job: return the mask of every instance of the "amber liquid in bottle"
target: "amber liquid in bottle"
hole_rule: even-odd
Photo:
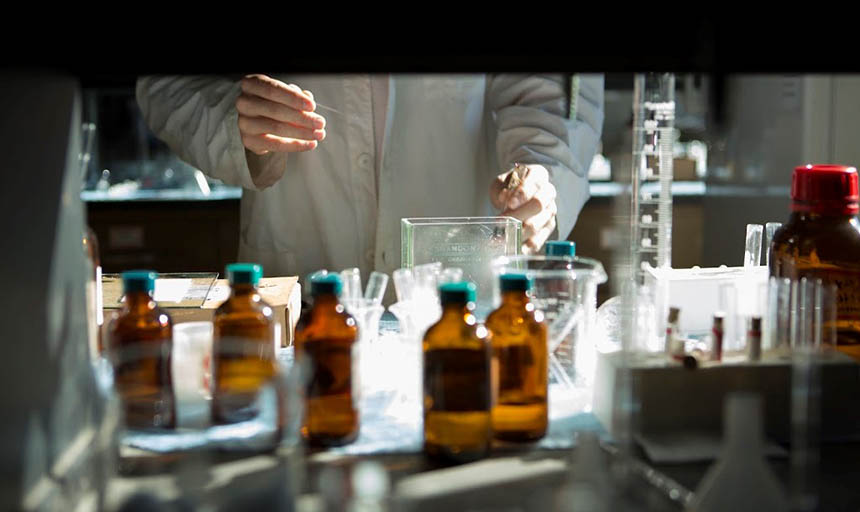
[[[444,305],[441,320],[429,328],[423,340],[424,366],[424,451],[429,458],[445,463],[451,462],[458,463],[480,459],[489,453],[492,435],[492,391],[495,382],[489,333],[484,327],[478,325],[470,309],[465,304],[449,303]]]
[[[272,309],[260,296],[253,284],[233,284],[231,295],[216,311],[214,318],[213,345],[213,383],[211,413],[213,424],[226,424],[249,420],[259,415],[257,400],[260,389],[274,378],[277,372],[274,342],[274,321]]]
[[[774,236],[771,248],[771,275],[790,279],[811,278],[821,278],[825,284],[833,283],[837,284],[837,349],[860,360],[860,226],[854,215],[824,215],[807,212],[793,212],[788,223],[781,227]]]
[[[357,408],[357,389],[353,389],[353,352],[358,333],[357,325],[353,317],[346,312],[334,293],[315,295],[314,304],[306,317],[302,319],[296,333],[296,361],[303,366],[307,378],[305,420],[302,430],[304,436],[312,446],[336,446],[350,443],[356,439],[359,431],[359,416]]]
[[[542,438],[546,434],[548,419],[547,394],[548,386],[548,357],[547,332],[542,313],[537,312],[524,291],[505,291],[499,308],[489,315],[485,324],[492,334],[493,353],[498,362],[499,374],[497,400],[492,410],[492,424],[495,438],[507,441],[532,441]]]
[[[167,312],[159,308],[149,293],[141,291],[125,293],[125,306],[111,323],[110,330],[111,357],[113,362],[115,386],[122,403],[126,427],[139,429],[160,428],[176,428],[175,396],[172,382],[171,367],[172,341],[172,321]]]

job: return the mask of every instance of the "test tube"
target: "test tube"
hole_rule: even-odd
[[[758,224],[748,224],[746,227],[746,239],[744,261],[744,267],[748,267],[759,266],[760,264],[762,241],[763,226]]]
[[[398,303],[410,300],[413,298],[414,278],[412,270],[407,268],[401,268],[394,271],[392,275]]]
[[[368,300],[373,304],[380,304],[384,296],[387,286],[389,278],[387,274],[376,271],[372,271],[370,275],[368,281],[364,296],[364,298]]]
[[[421,295],[421,297],[430,300],[435,300],[438,295],[437,285],[438,277],[442,270],[442,263],[438,262],[433,263],[418,265],[413,268],[413,272],[414,276],[416,293]]]
[[[361,298],[362,296],[361,280],[360,269],[356,268],[350,268],[341,271],[341,276],[343,283],[342,297],[347,300],[355,300]]]
[[[462,268],[450,267],[444,269],[438,278],[437,283],[439,285],[452,282],[458,282],[462,280],[463,272]]]
[[[769,222],[765,224],[765,242],[763,248],[764,253],[765,257],[765,265],[769,265],[770,250],[775,233],[782,225],[782,223],[776,222]]]

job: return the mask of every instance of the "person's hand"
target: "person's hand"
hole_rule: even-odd
[[[248,75],[241,80],[241,93],[235,103],[239,115],[238,126],[244,147],[259,156],[272,152],[301,152],[315,149],[320,141],[325,138],[325,118],[314,112],[316,105],[310,91],[304,91],[296,85],[284,83],[264,75]]]
[[[496,209],[501,211],[502,215],[514,217],[523,222],[523,237],[525,241],[522,247],[523,254],[535,254],[543,245],[556,227],[556,189],[549,180],[548,170],[541,165],[528,164],[530,165],[516,164],[513,169],[498,176],[491,184],[490,193],[491,201]]]

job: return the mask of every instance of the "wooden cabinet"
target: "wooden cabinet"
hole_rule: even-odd
[[[202,271],[223,273],[226,264],[236,261],[238,249],[239,231],[239,199],[234,199],[204,201],[105,201],[87,203],[88,222],[98,238],[101,262],[104,273],[113,273],[135,268],[153,269],[160,272],[183,272]]]

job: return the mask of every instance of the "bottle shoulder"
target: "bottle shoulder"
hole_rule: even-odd
[[[357,320],[342,308],[320,308],[312,307],[300,320],[296,328],[296,340],[301,341],[320,338],[356,338],[358,329]]]
[[[447,348],[482,349],[488,345],[491,339],[490,331],[484,325],[477,322],[470,324],[463,320],[443,317],[440,321],[428,328],[423,339],[424,350]]]
[[[799,259],[810,259],[812,263],[818,262],[823,263],[831,262],[840,266],[860,268],[860,225],[854,218],[839,222],[815,221],[803,221],[795,220],[780,230],[774,238],[773,249],[775,258],[792,260]]]
[[[153,338],[172,338],[173,321],[168,311],[156,306],[142,310],[138,308],[133,309],[125,307],[112,317],[109,323],[108,330],[115,337],[123,338],[130,337]]]
[[[216,320],[232,317],[238,317],[250,319],[255,318],[261,321],[270,322],[274,320],[274,311],[272,307],[258,296],[256,298],[242,297],[230,297],[217,308],[214,315]]]

